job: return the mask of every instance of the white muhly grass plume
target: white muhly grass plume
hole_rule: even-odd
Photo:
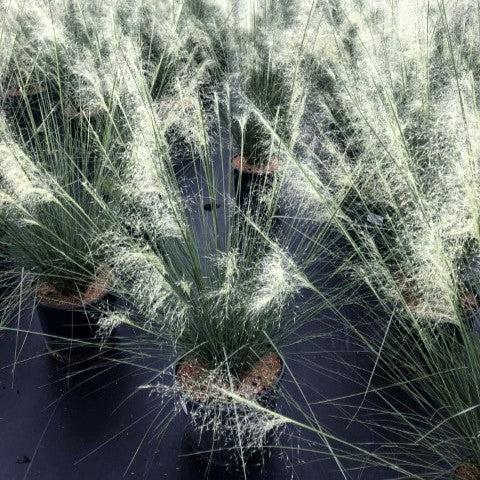
[[[63,13],[64,17],[62,21],[69,34],[65,47],[59,52],[61,65],[69,72],[66,88],[69,99],[75,102],[74,107],[87,112],[107,111],[111,100],[120,97],[128,104],[132,96],[139,96],[136,90],[136,81],[141,67],[140,48],[134,36],[128,38],[129,27],[120,23],[125,19],[116,10],[126,6],[116,1],[99,2],[95,0],[89,0],[81,4],[68,4]],[[71,28],[72,22],[76,28]]]
[[[103,88],[101,74],[95,64],[95,60],[91,52],[85,51],[82,56],[75,57],[70,68],[75,80],[72,86],[73,91],[71,93],[81,112],[90,112],[107,111],[108,109]]]
[[[189,412],[194,426],[202,436],[209,432],[212,436],[215,442],[222,442],[221,444],[231,445],[234,449],[231,453],[232,458],[240,459],[250,450],[257,450],[267,446],[272,446],[272,442],[278,441],[279,432],[275,430],[284,424],[275,413],[269,414],[251,407],[247,408],[239,401],[233,403],[237,409],[235,414],[233,410],[227,417],[222,409],[222,403],[232,406],[232,400],[226,395],[218,397],[219,406],[212,404],[207,407]]]
[[[111,260],[116,277],[116,288],[124,293],[144,315],[149,326],[155,323],[156,330],[161,331],[164,327],[169,335],[174,332],[173,337],[177,337],[182,330],[185,321],[186,307],[166,279],[166,270],[160,258],[148,249],[141,250],[122,245],[120,239],[117,244],[111,241],[113,258]]]
[[[478,239],[478,164],[477,160],[479,131],[478,119],[466,109],[462,114],[456,90],[452,87],[449,95],[444,95],[436,109],[438,120],[431,128],[431,143],[427,152],[428,158],[433,164],[428,166],[428,183],[416,179],[418,196],[409,197],[417,208],[405,207],[403,214],[403,225],[398,225],[398,242],[392,249],[403,249],[402,270],[403,281],[411,292],[407,292],[409,310],[418,318],[432,322],[458,322],[457,314],[458,289],[456,275],[466,243],[469,239]],[[386,185],[399,204],[401,199],[395,191],[394,176]],[[376,272],[384,282],[385,277],[379,268]],[[398,292],[394,288],[390,291],[398,300]],[[413,179],[416,174],[410,170]]]
[[[0,171],[2,187],[8,191],[20,197],[23,196],[23,192],[27,191],[32,188],[32,184],[29,173],[31,174],[29,162],[25,161],[26,157],[19,147],[14,144],[2,142],[0,145]]]
[[[130,191],[129,200],[135,204],[133,211],[128,211],[124,210],[125,220],[136,234],[148,233],[149,237],[155,240],[163,238],[181,238],[182,227],[179,222],[176,216],[169,211],[170,205],[162,200],[158,195],[156,190],[149,192],[144,190],[140,197],[134,189]],[[122,193],[128,193],[125,188]]]
[[[99,329],[97,334],[100,338],[105,339],[109,337],[115,328],[119,327],[120,325],[127,324],[131,324],[129,317],[125,313],[116,311],[110,311],[110,312],[103,314],[100,318],[98,322],[98,327]]]
[[[52,44],[63,39],[64,32],[58,22],[58,10],[55,8],[50,9],[44,2],[31,2],[27,0],[10,0],[5,3],[5,9],[8,14],[7,18],[16,22],[16,27],[21,28],[28,36],[29,45],[36,46],[44,45],[48,43]],[[19,30],[17,33],[22,34]]]
[[[0,142],[0,187],[5,195],[7,195],[20,204],[26,207],[30,207],[47,202],[56,201],[52,191],[45,187],[49,182],[47,176],[42,176],[38,169],[17,144],[12,142]]]
[[[257,315],[262,313],[267,309],[283,307],[288,300],[303,287],[307,285],[302,274],[292,259],[288,257],[286,253],[276,250],[269,254],[264,258],[259,272],[255,279],[256,286],[254,296],[249,302],[248,307],[251,313]]]
[[[394,268],[379,254],[375,240],[364,232],[359,232],[370,264],[358,266],[357,273],[396,303],[402,302],[402,292],[408,299],[408,306],[418,318],[434,321],[457,321],[456,305],[458,293],[456,274],[467,240],[478,240],[478,215],[480,208],[478,181],[480,133],[474,74],[479,69],[472,51],[478,43],[478,17],[472,13],[476,7],[475,2],[445,2],[445,19],[442,5],[422,0],[361,2],[343,0],[336,14],[334,32],[337,37],[337,52],[334,56],[335,102],[340,103],[353,132],[352,139],[360,144],[354,158],[339,163],[340,170],[326,161],[325,175],[330,177],[324,180],[319,171],[313,171],[312,176],[317,176],[328,186],[349,183],[366,204],[394,207],[401,218],[395,225],[395,238],[388,247],[401,259]],[[292,182],[294,191],[307,197],[300,201],[314,211],[318,204],[308,188],[303,189]],[[453,52],[449,48],[448,35],[454,35]],[[322,91],[314,101],[322,106]]]
[[[130,119],[133,127],[132,138],[125,155],[124,180],[120,188],[127,211],[125,213],[129,222],[140,231],[146,229],[155,237],[179,237],[183,227],[182,206],[180,205],[177,191],[169,186],[168,178],[170,174],[168,170],[165,141],[162,132],[157,129],[157,115],[145,105],[139,102],[131,112]]]
[[[188,75],[177,73],[172,91],[169,95],[162,98],[156,104],[157,110],[157,114],[162,130],[173,135],[174,139],[179,139],[187,143],[192,148],[201,153],[208,151],[209,145],[212,139],[212,131],[207,131],[208,127],[215,121],[214,113],[203,107],[199,99],[199,85],[200,79],[198,75],[192,74],[189,70]],[[170,153],[175,156],[175,143]]]
[[[336,70],[338,98],[347,108],[349,118],[362,142],[363,151],[357,161],[364,166],[366,176],[372,178],[372,184],[385,184],[385,179],[391,176],[390,186],[401,192],[409,192],[415,183],[414,172],[409,171],[410,152],[405,143],[406,128],[416,128],[411,122],[422,112],[421,108],[425,103],[425,87],[428,77],[425,71],[428,60],[433,54],[434,42],[424,36],[428,30],[413,23],[408,13],[415,11],[414,18],[420,18],[419,23],[427,23],[427,15],[435,18],[433,9],[425,2],[397,2],[393,9],[391,2],[382,1],[364,4],[361,8],[352,1],[341,6],[345,18],[342,33],[354,50],[354,62],[345,60],[346,53],[342,51],[343,45],[339,43],[340,47]],[[376,163],[374,170],[371,163]],[[402,28],[408,24],[409,28]]]
[[[0,79],[8,79],[9,75],[21,73],[28,76],[37,65],[42,69],[51,67],[54,63],[56,45],[65,43],[65,32],[58,16],[59,10],[54,5],[52,9],[42,2],[31,2],[27,0],[9,0],[0,5],[0,29],[2,33],[0,40],[1,44],[0,63]],[[20,81],[26,81],[25,76]]]
[[[135,39],[124,36],[119,36],[116,40],[116,45],[106,63],[102,63],[100,67],[103,91],[105,96],[119,98],[125,109],[129,112],[142,107],[145,102],[144,93],[146,87],[143,72],[140,46],[136,43]]]
[[[165,142],[162,136],[163,132],[162,123],[163,119],[156,113],[155,108],[150,108],[148,101],[141,89],[143,85],[138,81],[140,74],[138,65],[133,62],[128,79],[123,85],[122,98],[125,104],[126,113],[129,124],[131,138],[125,158],[127,173],[139,189],[143,185],[149,190],[162,187],[161,172]]]
[[[412,276],[422,297],[422,302],[416,307],[421,315],[432,320],[447,321],[457,321],[456,304],[458,292],[455,274],[462,259],[466,241],[479,238],[478,229],[478,215],[480,202],[478,184],[480,125],[477,111],[472,108],[473,102],[469,80],[461,81],[463,99],[465,103],[462,107],[457,88],[454,81],[443,95],[436,109],[437,121],[433,129],[433,138],[438,140],[438,145],[432,144],[429,152],[436,161],[434,168],[429,173],[430,179],[422,212],[418,212],[412,219],[412,232],[405,232],[405,241],[409,243],[412,253],[412,261],[415,269]]]
[[[338,211],[338,201],[342,199],[343,191],[351,184],[347,174],[341,170],[339,164],[326,166],[323,167],[312,162],[304,161],[299,168],[291,162],[288,170],[288,174],[285,175],[282,187],[284,191],[283,201],[295,209],[308,220],[321,224],[329,221],[334,213]],[[331,167],[330,171],[335,168],[339,173],[331,176],[326,174],[326,169]]]
[[[209,295],[213,298],[216,298],[219,306],[223,306],[225,299],[235,295],[238,293],[238,277],[240,272],[240,268],[238,263],[240,258],[239,252],[235,250],[229,250],[231,251],[217,253],[214,261],[218,266],[219,270],[224,274],[219,288],[212,291]]]
[[[456,302],[456,292],[454,280],[455,266],[454,262],[457,258],[453,250],[459,251],[460,244],[448,245],[442,241],[441,232],[436,231],[435,227],[425,226],[424,230],[418,235],[413,246],[412,257],[413,269],[412,274],[417,290],[416,302],[410,306],[411,310],[421,318],[434,321],[447,321],[456,322],[455,306]]]

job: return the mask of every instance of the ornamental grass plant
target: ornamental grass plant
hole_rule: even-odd
[[[16,285],[6,299],[2,316],[6,321],[12,309],[19,311],[24,301],[50,288],[50,296],[75,303],[84,296],[89,288],[98,283],[106,290],[110,269],[106,261],[98,255],[97,238],[113,220],[106,208],[115,180],[113,162],[126,141],[124,121],[116,103],[122,91],[116,84],[120,71],[112,55],[101,46],[100,33],[107,33],[106,18],[99,9],[79,11],[80,6],[71,2],[59,3],[52,14],[48,5],[36,4],[34,9],[45,21],[33,27],[34,19],[21,2],[12,7],[1,23],[6,47],[12,34],[24,50],[25,61],[45,86],[35,92],[35,99],[21,85],[22,107],[29,113],[28,120],[17,115],[18,110],[5,109],[6,122],[2,116],[2,167],[0,174],[2,193],[2,257],[6,257],[8,268],[2,275],[2,283]],[[11,63],[2,72],[4,78],[14,82],[24,77],[22,67]],[[37,37],[48,40],[38,45]],[[94,26],[99,29],[93,42]],[[35,116],[30,113],[37,107]]]
[[[184,4],[180,10],[166,8],[167,18],[176,20],[171,27],[147,1],[139,10],[124,2],[109,4],[66,2],[58,5],[52,25],[57,41],[49,45],[54,61],[47,64],[51,88],[41,94],[44,101],[40,124],[31,124],[27,137],[13,140],[8,126],[15,128],[15,117],[5,126],[2,183],[5,199],[2,211],[2,231],[14,272],[19,274],[25,296],[45,283],[65,295],[80,295],[107,270],[109,278],[108,289],[126,300],[125,312],[107,312],[101,325],[128,324],[150,336],[150,343],[160,355],[170,353],[170,359],[192,355],[215,384],[238,384],[260,360],[273,353],[283,363],[281,350],[290,335],[315,318],[317,303],[298,310],[292,301],[315,287],[311,277],[321,242],[312,242],[307,235],[297,235],[304,221],[291,216],[278,234],[273,234],[272,224],[283,182],[281,170],[272,189],[262,192],[262,203],[268,206],[260,218],[255,209],[243,211],[231,200],[225,180],[218,177],[218,162],[225,153],[214,144],[223,140],[221,109],[223,87],[215,86],[221,77],[214,72],[228,72],[220,40],[225,28],[211,22],[200,4]],[[198,213],[199,199],[184,193],[184,180],[175,174],[175,145],[167,140],[172,130],[190,146],[196,171],[191,181],[202,188],[216,208],[210,213]],[[255,424],[245,411],[240,442],[259,443],[271,426],[269,422]],[[257,86],[266,79],[255,71],[251,79],[251,97],[255,90],[271,95],[267,88]],[[160,44],[154,22],[158,20],[170,35]],[[227,398],[212,398],[208,387],[203,404],[229,403]],[[276,87],[288,73],[278,70],[272,85],[267,71],[267,84]],[[262,112],[251,111],[253,115],[279,116],[258,100]],[[214,407],[205,414],[204,421],[219,423]],[[206,389],[205,378],[194,378],[200,389]],[[202,87],[211,78],[214,92]],[[309,234],[320,238],[322,231],[312,230]],[[204,106],[206,93],[213,108]],[[13,305],[18,299],[16,294],[8,299]]]
[[[355,0],[248,2],[177,0],[170,2],[119,0],[8,2],[0,7],[0,84],[2,113],[0,128],[0,255],[7,266],[0,274],[0,285],[14,285],[1,306],[4,322],[45,284],[65,297],[80,297],[98,281],[122,300],[122,308],[106,313],[100,322],[106,329],[125,324],[138,330],[137,342],[153,357],[167,357],[169,366],[155,373],[143,388],[202,407],[189,410],[194,425],[214,432],[215,439],[227,430],[246,474],[247,451],[267,444],[272,427],[291,422],[317,435],[346,478],[341,460],[364,454],[371,463],[385,464],[408,478],[438,478],[447,472],[465,480],[480,464],[478,433],[480,266],[478,159],[479,8],[474,0],[359,1]],[[371,391],[386,399],[376,386],[377,376],[407,393],[419,410],[407,412],[392,402],[379,412],[393,419],[402,442],[381,445],[386,454],[350,444],[354,453],[346,453],[346,442],[323,429],[308,404],[300,407],[312,422],[296,422],[275,411],[275,405],[262,405],[262,393],[276,389],[284,371],[290,374],[286,346],[308,339],[328,310],[342,317],[375,361],[366,379],[365,398]],[[237,202],[232,159],[239,158],[253,173],[263,175],[255,189],[246,190],[246,201]],[[341,306],[351,303],[354,291],[356,306],[368,309],[372,331],[367,335],[341,314]],[[244,382],[273,358],[270,384],[252,385]],[[390,456],[394,449],[411,454],[411,466]],[[418,445],[438,460],[429,462],[414,453]],[[340,274],[344,276],[338,289],[325,286]],[[421,464],[426,476],[410,473]],[[235,412],[226,420],[224,409]]]
[[[421,478],[436,478],[448,472],[456,478],[476,478],[478,465],[476,376],[477,364],[477,321],[478,175],[476,140],[478,127],[476,63],[470,53],[475,49],[478,24],[475,4],[468,2],[456,3],[440,1],[433,4],[426,2],[408,2],[364,4],[360,12],[354,2],[338,2],[329,20],[332,35],[337,39],[339,61],[334,70],[336,97],[341,102],[342,124],[347,117],[346,139],[355,147],[353,157],[345,146],[345,135],[338,139],[337,120],[317,124],[332,162],[326,167],[324,157],[312,155],[312,168],[303,168],[298,161],[300,184],[313,188],[303,188],[292,182],[296,198],[300,198],[309,218],[322,220],[327,199],[337,199],[337,228],[344,234],[351,253],[343,259],[348,279],[367,286],[371,292],[371,319],[382,333],[376,338],[361,338],[378,359],[367,381],[366,392],[375,391],[375,377],[390,379],[391,385],[401,386],[417,404],[416,410],[407,412],[400,406],[392,404],[378,414],[392,415],[403,437],[399,443],[388,445],[388,456],[404,449],[409,452],[412,465],[422,465],[427,473]],[[323,111],[334,113],[325,100],[324,85],[319,85],[317,99]],[[429,460],[416,455],[415,449],[422,447],[432,454]]]
[[[225,405],[235,410],[235,404],[209,385],[229,386],[254,401],[260,390],[241,389],[242,382],[259,362],[273,354],[284,367],[283,348],[300,329],[315,321],[321,311],[337,301],[323,295],[317,284],[320,275],[314,265],[328,240],[324,226],[313,228],[297,215],[297,207],[291,203],[279,230],[272,228],[286,173],[287,157],[271,188],[260,191],[262,215],[254,208],[242,211],[229,195],[230,169],[224,167],[224,154],[232,158],[230,144],[222,149],[224,85],[217,85],[224,75],[231,75],[224,43],[225,27],[208,20],[199,4],[172,5],[164,19],[158,16],[160,10],[147,2],[139,8],[127,2],[89,3],[53,2],[52,28],[51,59],[38,74],[49,79],[49,88],[42,92],[41,120],[29,123],[27,135],[15,138],[16,117],[2,127],[2,235],[12,267],[5,275],[19,274],[22,295],[12,294],[6,305],[12,307],[45,282],[63,295],[80,295],[107,270],[109,290],[126,300],[124,311],[106,312],[101,324],[108,327],[126,323],[144,333],[156,354],[169,354],[172,362],[191,357],[202,367],[191,392],[181,383],[180,392],[206,407],[194,422],[211,426],[215,432],[230,429],[244,464],[243,448],[262,446],[275,422],[246,408],[232,423],[223,422],[216,405]],[[265,133],[262,138],[264,153],[268,142],[277,156],[293,149],[295,133],[301,118],[303,92],[298,62],[289,62],[303,46],[292,42],[279,65],[274,64],[269,45],[260,47],[261,55],[248,65],[246,81],[241,83],[250,116]],[[184,180],[175,174],[175,145],[167,140],[171,129],[189,145],[195,170],[192,180],[216,207],[210,213],[198,212],[199,199],[184,192]],[[237,45],[242,34],[255,37],[253,44],[257,45],[273,23],[257,26],[254,20],[237,29],[232,43]],[[274,20],[284,22],[294,31],[302,26],[284,12]],[[172,35],[158,41],[156,20]],[[267,389],[281,378],[279,369],[273,378]],[[149,388],[162,390],[156,377]],[[180,386],[176,383],[164,390],[175,393]],[[202,87],[210,79],[213,91]],[[213,107],[205,106],[205,94]],[[302,298],[301,310],[294,303]],[[286,87],[293,77],[294,87]]]
[[[2,238],[5,250],[2,255],[7,255],[11,269],[1,274],[7,275],[10,282],[21,282],[23,292],[26,297],[35,292],[38,285],[47,284],[62,294],[76,296],[85,291],[99,273],[100,265],[92,249],[93,240],[101,228],[99,210],[91,199],[86,200],[86,195],[75,195],[75,192],[69,192],[50,174],[39,166],[10,138],[4,137],[2,141],[2,167],[1,180],[2,202]],[[17,288],[9,298],[10,302],[22,301]]]

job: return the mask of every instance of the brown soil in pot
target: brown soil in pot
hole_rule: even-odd
[[[274,173],[278,170],[279,166],[279,162],[277,158],[272,157],[268,163],[266,164],[257,165],[249,163],[247,158],[240,155],[236,155],[232,160],[232,165],[234,169],[240,172],[245,173],[257,175],[265,175]]]
[[[468,292],[461,299],[463,307],[468,310],[476,310],[479,306],[479,304],[477,296],[472,292]]]
[[[408,280],[401,273],[396,280],[397,284],[406,304],[411,310],[415,310],[420,304],[420,299],[413,290],[412,286]],[[461,306],[466,310],[473,311],[480,307],[479,297],[473,292],[466,292],[460,299]]]
[[[47,284],[43,284],[38,287],[36,295],[41,304],[57,308],[79,307],[79,306],[91,304],[107,295],[108,292],[107,285],[111,275],[106,275],[99,276],[95,282],[87,288],[87,290],[79,295],[67,295],[59,291],[54,287]]]
[[[278,380],[282,369],[282,359],[275,353],[270,353],[261,359],[234,386],[234,392],[241,396],[248,398],[254,398],[260,395],[274,386]],[[180,384],[181,388],[200,401],[208,395],[208,385],[211,378],[208,371],[197,358],[188,357],[179,364],[176,374],[177,380]],[[231,388],[227,382],[217,385],[225,389]],[[212,389],[212,394],[215,395],[215,390]]]
[[[456,469],[454,479],[457,480],[480,480],[480,468],[479,466],[469,462],[465,462],[465,463],[461,465]]]
[[[407,279],[403,273],[399,273],[396,277],[395,281],[402,296],[405,303],[410,310],[414,311],[420,304],[420,300],[418,296],[414,290],[412,283]]]

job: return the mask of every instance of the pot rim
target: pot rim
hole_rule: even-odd
[[[285,363],[282,357],[274,349],[271,353],[277,355],[281,363],[280,371],[274,383],[264,390],[254,396],[252,400],[257,402],[268,396],[270,393],[274,392],[282,380],[285,374]],[[182,407],[184,402],[200,407],[209,406],[203,402],[188,396],[184,393],[180,383],[177,378],[177,370],[182,361],[189,356],[191,356],[188,353],[179,358],[174,367],[175,377],[175,381],[180,386],[182,402]],[[232,403],[241,403],[231,401],[228,403],[220,402],[214,407],[218,410],[230,410]],[[240,408],[245,406],[240,404]]]
[[[54,301],[45,297],[43,297],[37,294],[36,295],[37,301],[38,299],[37,305],[63,311],[68,310],[74,311],[79,309],[79,307],[85,308],[91,306],[107,297],[110,292],[106,289],[100,294],[90,301],[83,301],[80,297],[76,303],[74,303],[65,301],[65,302]]]
[[[65,300],[62,300],[60,295],[59,299],[53,299],[39,293],[41,289],[50,287],[57,292],[59,291],[52,287],[46,282],[39,284],[36,289],[35,296],[38,301],[38,305],[47,307],[58,310],[76,310],[80,307],[84,307],[91,306],[105,298],[110,294],[109,290],[107,286],[112,273],[108,274],[101,274],[97,276],[95,281],[91,283],[84,293],[73,297],[72,296],[68,297],[64,296]],[[93,297],[87,301],[85,300],[90,296],[88,295],[94,293]],[[94,291],[98,289],[98,293]]]
[[[255,165],[248,162],[248,158],[239,154],[238,154],[233,157],[231,161],[233,169],[243,174],[264,175],[273,174],[278,171],[280,162],[279,162],[278,158],[272,156],[269,161],[269,162],[263,165]]]

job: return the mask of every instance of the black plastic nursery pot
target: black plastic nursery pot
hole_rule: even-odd
[[[85,294],[83,299],[79,298],[74,299],[70,298],[62,300],[43,294],[42,289],[48,291],[48,287],[42,286],[37,293],[38,302],[36,309],[42,329],[45,335],[45,341],[50,354],[57,360],[69,363],[88,359],[98,354],[105,339],[100,336],[99,320],[103,313],[114,306],[114,297],[102,288],[91,287]]]
[[[244,208],[250,206],[250,208],[260,208],[260,197],[262,193],[267,192],[273,188],[276,173],[279,167],[279,163],[277,159],[273,158],[266,164],[257,165],[249,163],[247,159],[237,154],[232,160],[233,173],[234,177],[234,187],[235,199],[238,206]]]
[[[237,424],[247,425],[249,416],[254,419],[255,411],[250,407],[244,406],[238,402],[225,402],[212,404],[193,399],[188,394],[181,394],[181,406],[184,413],[188,418],[184,433],[185,440],[192,453],[194,459],[201,463],[216,467],[231,468],[236,468],[245,463],[261,463],[269,446],[273,442],[275,434],[275,427],[260,431],[254,431],[257,440],[263,440],[254,447],[246,445],[239,445],[238,435],[235,430]],[[284,363],[277,354],[271,354],[278,358],[280,365],[275,381],[267,388],[263,390],[252,398],[260,406],[272,411],[276,410],[282,381],[284,376]],[[177,382],[182,390],[178,377],[179,368],[186,359],[181,359],[177,364],[175,369]]]

